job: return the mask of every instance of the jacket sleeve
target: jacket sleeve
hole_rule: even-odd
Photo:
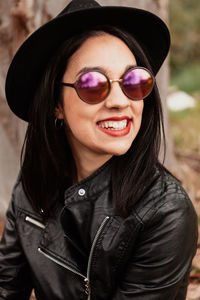
[[[117,290],[113,300],[167,300],[182,300],[186,299],[186,295],[188,282],[188,278],[191,267],[192,259],[195,254],[197,246],[197,219],[195,211],[187,195],[181,194],[172,194],[167,196],[166,200],[153,214],[150,221],[145,224],[144,228],[135,244],[132,256],[121,279]]]
[[[19,300],[28,300],[31,293],[30,274],[28,265],[22,249],[20,243],[17,230],[16,219],[17,215],[14,203],[15,193],[15,187],[10,204],[7,213],[7,217],[3,234],[2,238],[0,242],[0,300],[6,299]]]

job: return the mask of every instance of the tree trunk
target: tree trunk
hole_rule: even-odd
[[[0,71],[1,69],[0,78],[0,146],[1,144],[0,153],[0,216],[3,215],[10,199],[11,191],[19,170],[19,160],[21,148],[24,139],[24,135],[26,127],[26,123],[18,119],[10,110],[5,99],[5,81],[7,70],[13,56],[17,49],[24,40],[32,31],[50,18],[45,11],[46,1],[42,0],[9,0],[5,1],[0,1]]]

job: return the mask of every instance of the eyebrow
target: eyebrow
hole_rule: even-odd
[[[84,67],[76,74],[76,78],[79,75],[92,71],[98,71],[102,72],[102,71],[106,74],[107,74],[107,70],[103,67],[97,66],[93,66],[95,67]],[[125,69],[122,74],[122,76],[130,69],[136,66],[136,64],[132,65],[127,65]]]
[[[95,66],[93,67],[84,67],[75,75],[77,76],[81,74],[86,73],[92,71],[102,71],[106,73],[106,71],[103,67]]]
[[[123,75],[125,73],[129,70],[137,66],[136,64],[132,65],[127,65],[125,69]]]

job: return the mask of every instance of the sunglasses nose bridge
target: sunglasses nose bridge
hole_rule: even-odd
[[[123,108],[127,107],[130,103],[129,104],[129,100],[125,93],[124,93],[122,89],[122,85],[123,79],[109,79],[109,86],[110,84],[109,92],[106,98],[105,99],[105,106],[108,108],[113,108],[113,107],[122,109]],[[119,83],[119,87],[118,85],[111,87],[112,83],[115,83],[113,82]]]
[[[124,92],[123,85],[123,78],[119,78],[121,79],[109,79],[110,85],[110,90],[111,88],[111,84],[115,82],[119,83],[119,85],[121,89],[121,90],[126,97],[127,97],[126,93]]]
[[[111,84],[116,82],[117,84],[118,82],[122,90],[122,85],[123,79],[109,79],[110,87],[111,90]]]
[[[121,83],[122,81],[122,79],[110,79],[110,83],[117,82]]]

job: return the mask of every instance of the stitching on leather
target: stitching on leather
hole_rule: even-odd
[[[110,219],[109,219],[104,228],[103,231],[102,231],[100,236],[97,241],[96,246],[96,250],[98,249],[98,247],[106,233],[108,229],[113,222],[114,218]],[[93,254],[93,258],[91,266],[91,270],[93,265],[94,269],[96,264],[97,259],[96,259],[98,255],[97,254],[98,252],[99,251],[94,251]]]
[[[165,204],[164,200],[167,195],[167,197],[169,196],[173,194],[174,194],[174,188],[173,190],[168,188],[167,192],[163,193],[159,193],[161,194],[160,197],[158,195],[149,199],[149,201],[153,202],[151,206],[146,206],[146,208],[149,208],[145,213],[141,219],[143,220],[150,211],[152,211],[152,215],[148,221],[151,220],[151,219],[156,212],[161,206]],[[175,184],[173,185],[179,188],[177,189],[176,189],[179,196],[180,197],[183,199],[187,197],[180,187]],[[159,197],[159,205],[155,206],[155,199],[157,199]],[[155,190],[151,192],[155,192]],[[152,194],[148,195],[151,196],[151,195]],[[142,210],[142,209],[143,208],[139,209]],[[175,182],[170,182],[173,183]],[[159,191],[159,188],[158,189]]]
[[[136,214],[138,213],[134,210],[133,210],[132,214],[137,220],[141,225],[144,225],[142,218],[138,215],[140,214]]]
[[[96,251],[94,251],[93,256],[93,258],[91,266],[91,279],[93,276],[93,274],[96,267],[97,262],[97,258],[99,250],[98,247],[105,235],[108,230],[108,229],[113,222],[114,220],[114,218],[110,219],[109,220],[105,226],[103,231],[102,232],[102,233],[96,244]],[[109,282],[110,286],[112,286],[112,282]],[[98,248],[98,252],[97,250]]]
[[[116,253],[116,262],[115,267],[112,268],[112,272],[113,270],[114,274],[119,267],[124,257],[128,247],[132,239],[132,230],[130,229],[129,233],[129,237],[127,234],[128,239],[126,238],[128,240],[123,240],[119,245],[118,249]],[[94,270],[96,266],[97,259],[98,253],[98,251],[95,251],[97,252],[93,254],[93,261],[91,267],[91,271],[92,269]],[[101,238],[99,238],[97,244],[96,243],[96,248],[98,248],[98,246],[101,242],[106,233],[106,230],[104,230],[102,233]],[[108,226],[108,229],[112,223],[114,219],[115,218],[111,219],[110,223],[108,222],[105,227],[105,228]],[[140,223],[138,223],[135,227],[135,231],[137,231],[138,227],[142,224]],[[109,224],[109,226],[108,225]]]
[[[169,203],[165,201],[164,203],[164,197],[165,199],[166,195],[162,195],[162,197],[160,199],[159,204],[158,206],[153,208],[153,206],[150,207],[144,215],[143,218],[144,220],[144,218],[149,212],[150,211],[152,210],[152,215],[149,219],[148,222],[151,221],[154,216],[158,211],[161,207],[167,204],[169,204]],[[185,194],[181,193],[180,192],[179,197],[181,196],[182,199],[186,199],[187,197],[186,198]],[[168,191],[167,196],[173,195],[172,194],[174,195],[174,192],[170,192],[170,194]]]
[[[120,251],[118,251],[119,255],[117,253],[118,259],[116,261],[115,268],[114,266],[113,271],[115,274],[117,270],[121,264],[121,262],[123,259],[128,248],[129,248],[129,244],[131,243],[132,239],[132,235],[130,234],[127,240],[128,241],[122,241],[121,244],[125,243],[124,244],[121,248],[122,248],[121,250],[119,245],[119,247]],[[135,228],[135,232],[136,232],[138,227],[139,227],[140,224],[137,224]],[[132,232],[131,229],[130,231]]]

